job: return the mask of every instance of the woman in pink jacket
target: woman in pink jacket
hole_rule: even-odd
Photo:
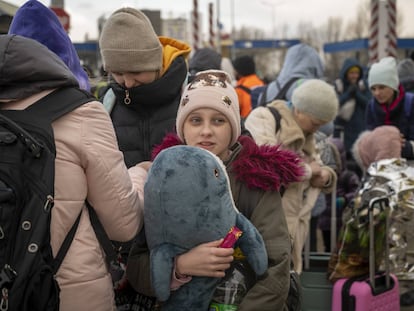
[[[122,154],[119,150],[111,121],[102,104],[96,101],[91,101],[66,114],[52,123],[56,147],[55,174],[55,198],[51,219],[51,244],[54,257],[78,216],[81,215],[79,225],[71,245],[56,276],[60,289],[60,310],[115,310],[112,282],[105,260],[105,256],[93,230],[85,203],[86,198],[94,209],[110,239],[118,241],[131,240],[142,226],[142,203],[137,189],[141,189],[146,177],[146,171],[138,167],[126,168]],[[78,81],[58,56],[36,41],[19,36],[7,35],[0,37],[0,72],[2,72],[0,82],[0,109],[10,109],[19,110],[24,109],[56,89],[64,87],[78,87]]]

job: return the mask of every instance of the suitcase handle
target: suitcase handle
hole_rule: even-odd
[[[389,198],[386,196],[371,199],[369,203],[368,209],[369,225],[369,277],[371,285],[375,293],[376,290],[375,273],[375,248],[374,225],[374,210],[378,208],[380,212],[385,211],[386,213],[385,222],[385,228],[386,232],[385,237],[385,257],[384,255],[385,265],[386,289],[390,287],[389,251],[388,234],[387,234],[389,226],[389,207]]]

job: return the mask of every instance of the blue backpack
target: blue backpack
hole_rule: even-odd
[[[258,99],[260,95],[267,87],[266,85],[260,86],[255,86],[251,88],[249,88],[243,85],[238,85],[234,88],[238,88],[241,89],[250,95],[251,101],[251,105],[253,110],[258,104]]]

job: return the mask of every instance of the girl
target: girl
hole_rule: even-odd
[[[286,301],[288,295],[291,245],[286,221],[281,204],[281,188],[292,182],[298,181],[302,173],[301,162],[295,153],[282,150],[277,146],[258,146],[250,137],[241,135],[241,125],[237,95],[226,73],[218,70],[210,70],[198,73],[184,91],[178,111],[176,125],[177,135],[170,134],[166,136],[162,144],[154,148],[154,156],[164,149],[174,145],[185,144],[206,149],[216,154],[226,165],[236,206],[256,227],[265,241],[269,264],[267,274],[253,285],[239,306],[238,310],[287,310]],[[190,281],[192,276],[224,277],[225,270],[229,268],[233,258],[233,249],[218,248],[220,240],[200,245],[177,257],[172,286]],[[152,296],[149,283],[142,280],[149,280],[148,253],[144,244],[137,241],[132,250],[128,261],[127,274],[130,282],[138,292]],[[191,181],[182,181],[187,182],[191,185]]]

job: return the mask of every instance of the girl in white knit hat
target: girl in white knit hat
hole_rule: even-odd
[[[401,157],[410,160],[414,159],[414,94],[407,92],[401,85],[399,80],[396,59],[392,57],[385,57],[378,62],[373,64],[369,72],[368,79],[368,83],[373,97],[368,104],[366,111],[366,126],[369,131],[381,125],[392,125],[397,127],[404,139],[404,143],[401,152]]]
[[[225,164],[229,175],[233,198],[237,207],[256,227],[265,241],[269,264],[266,274],[255,282],[241,301],[238,310],[287,310],[287,300],[290,281],[289,276],[291,246],[286,221],[281,204],[281,189],[291,183],[298,181],[303,173],[300,158],[293,152],[281,149],[277,146],[259,146],[248,136],[241,135],[241,128],[238,97],[225,71],[209,70],[198,73],[184,91],[178,110],[176,125],[177,134],[168,134],[161,145],[154,150],[154,156],[164,149],[176,145],[184,144],[209,150],[218,156]],[[172,276],[171,288],[175,288],[183,283],[191,281],[191,276],[224,277],[233,260],[233,250],[218,248],[222,240],[203,244],[177,257],[175,263],[175,272]],[[144,252],[144,247],[137,243],[131,253],[127,271],[128,277],[133,286],[150,289],[150,283],[143,284],[143,280],[148,280],[149,266],[145,266],[148,253]],[[191,180],[183,180],[188,186],[191,192]]]

